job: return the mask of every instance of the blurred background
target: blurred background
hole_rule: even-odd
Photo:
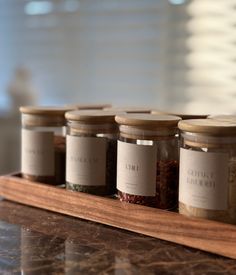
[[[27,104],[60,105],[72,103],[111,103],[116,106],[145,106],[175,112],[199,113],[210,114],[235,112],[236,80],[235,71],[236,53],[235,42],[236,32],[236,18],[235,14],[236,0],[68,0],[50,0],[46,1],[22,0],[0,0],[0,157],[0,174],[19,169],[19,143],[20,124],[18,106]]]

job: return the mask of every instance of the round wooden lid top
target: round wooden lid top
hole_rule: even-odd
[[[164,115],[144,114],[127,114],[123,115],[117,115],[115,119],[118,124],[131,126],[148,127],[156,127],[154,128],[163,127],[177,127],[178,122],[182,119],[181,118],[176,116]]]
[[[74,111],[67,112],[65,116],[68,120],[81,122],[84,123],[91,123],[89,124],[96,123],[114,123],[115,121],[115,116],[118,114],[124,114],[120,112],[111,111],[97,110],[76,110]]]
[[[208,117],[209,119],[213,119],[215,120],[229,122],[236,123],[236,115],[213,115]]]
[[[182,120],[193,119],[203,119],[208,117],[208,115],[204,114],[193,114],[181,113],[177,112],[179,113],[174,113],[166,111],[156,110],[152,110],[151,114],[161,114],[172,115],[177,116],[182,118]]]
[[[221,136],[236,135],[236,122],[234,123],[229,122],[225,121],[220,121],[212,119],[193,119],[191,120],[184,120],[180,121],[178,125],[179,129],[185,131],[189,132],[206,134],[216,136]]]
[[[141,107],[113,107],[111,108],[106,108],[104,109],[108,111],[112,110],[110,111],[116,111],[128,113],[149,113],[150,115],[151,111],[151,108]]]
[[[40,115],[57,116],[64,116],[66,112],[67,112],[73,109],[69,107],[55,106],[23,106],[19,108],[20,112],[24,114]]]
[[[106,108],[111,108],[112,106],[112,105],[108,103],[103,103],[105,104],[72,104],[68,106],[70,106],[75,110],[102,110]]]

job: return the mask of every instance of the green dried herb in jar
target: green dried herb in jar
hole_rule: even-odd
[[[65,184],[65,140],[66,124],[65,113],[71,108],[57,107],[24,106],[19,109],[22,114],[22,130],[21,153],[21,167],[22,177],[32,181],[40,182],[55,185],[61,185]]]
[[[116,167],[117,149],[118,127],[115,121],[115,116],[118,112],[98,111],[72,111],[65,114],[68,121],[68,129],[66,145],[67,149],[66,160],[66,175],[67,189],[99,195],[111,195],[116,193]]]
[[[175,116],[143,114],[128,114],[126,115],[116,116],[116,120],[119,124],[120,132],[120,137],[118,142],[117,173],[117,184],[118,194],[121,201],[149,206],[164,209],[173,209],[177,207],[178,199],[178,162],[179,156],[177,128],[178,122],[181,118]]]

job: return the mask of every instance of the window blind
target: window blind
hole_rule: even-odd
[[[58,0],[44,1],[10,0],[6,1],[0,0],[0,30],[2,37],[0,44],[0,62],[2,70],[0,77],[0,86],[5,88],[13,69],[18,65],[22,64],[29,67],[33,73],[35,85],[40,92],[41,103],[54,104],[69,102],[111,102],[117,105],[149,105],[163,108],[173,106],[173,100],[178,104],[184,103],[185,64],[183,59],[185,52],[184,40],[186,35],[184,28],[186,17],[185,5],[172,5],[166,0]]]
[[[189,37],[186,43],[189,51],[186,57],[186,61],[189,67],[187,74],[188,84],[187,89],[187,93],[189,97],[189,102],[187,106],[188,111],[195,111],[213,114],[216,113],[235,113],[236,85],[235,68],[236,56],[235,41],[236,33],[235,22],[236,24],[235,14],[236,0],[215,1],[209,0],[193,0],[186,9],[190,17],[187,27],[189,33]]]

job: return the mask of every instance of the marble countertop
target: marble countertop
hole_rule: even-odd
[[[177,245],[171,243],[94,223],[37,209],[3,200],[0,200],[0,274],[22,274],[26,275],[43,274],[66,274],[70,275],[75,274],[113,274],[117,275],[134,274],[182,274],[200,275],[207,274],[236,274],[236,261]]]

